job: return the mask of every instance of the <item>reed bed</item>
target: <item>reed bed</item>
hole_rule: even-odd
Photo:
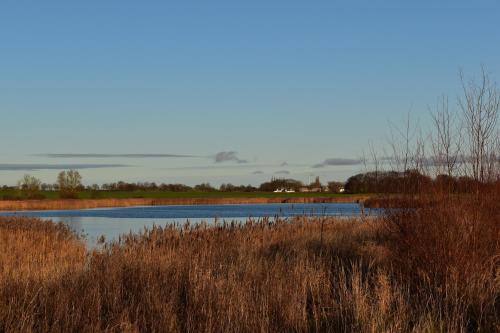
[[[493,234],[474,252],[479,237],[499,231],[498,212],[485,211],[483,218],[474,216],[474,206],[465,206],[454,215],[446,211],[418,212],[403,211],[386,217],[364,221],[328,218],[298,218],[291,220],[249,220],[246,224],[222,223],[212,226],[202,224],[182,227],[156,227],[138,234],[125,235],[116,241],[107,243],[99,250],[86,252],[80,240],[63,226],[31,219],[0,219],[0,331],[19,332],[280,332],[403,332],[477,331],[492,332],[499,331],[500,279],[498,238]],[[423,224],[411,230],[417,238],[412,238],[402,221],[437,221],[438,216],[449,222],[445,229],[428,229],[432,235],[423,240]],[[480,225],[479,231],[452,228],[466,212]],[[465,236],[454,238],[462,242],[454,243],[443,235],[442,230],[452,233],[467,231],[471,241]],[[439,258],[429,264],[433,254]]]
[[[218,204],[257,204],[280,203],[339,203],[362,202],[370,196],[364,195],[353,195],[342,197],[299,197],[279,198],[252,197],[246,198],[242,197],[228,198],[173,198],[163,199],[141,198],[115,199],[111,198],[95,199],[64,199],[30,200],[0,200],[0,211],[46,210],[64,210],[117,207],[148,206],[171,205],[195,205]]]

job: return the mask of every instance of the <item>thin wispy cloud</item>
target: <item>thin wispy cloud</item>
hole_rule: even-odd
[[[445,166],[449,163],[446,160],[446,156],[442,155],[444,156],[432,156],[424,158],[423,158],[419,161],[424,165],[434,167]],[[454,157],[450,156],[450,163],[457,165],[469,163],[473,161],[473,157],[463,155],[459,155]],[[498,160],[499,162],[500,160],[500,156]]]
[[[110,168],[114,168],[129,167],[129,165],[117,164],[0,164],[0,171],[29,171],[52,170],[77,169],[93,169]]]
[[[135,153],[127,154],[114,154],[92,153],[51,153],[49,154],[36,154],[35,156],[45,157],[50,158],[98,158],[129,158],[133,159],[150,158],[198,158],[202,156],[200,156],[185,154],[168,154],[156,153],[148,154],[150,153],[140,154],[133,154]]]
[[[248,163],[248,161],[246,160],[241,159],[238,157],[238,153],[234,151],[222,151],[214,155],[214,160],[216,163],[231,162],[244,163]]]
[[[264,172],[259,170],[255,171],[251,174],[256,175],[264,174]]]
[[[408,161],[417,162],[423,165],[432,167],[436,166],[444,166],[448,163],[446,160],[446,156],[431,156],[419,158],[418,161],[414,160],[412,156],[408,157]],[[472,157],[463,155],[459,155],[454,157],[452,156],[449,157],[452,162],[457,165],[464,164],[472,162]],[[380,162],[385,163],[391,164],[395,164],[395,165],[404,163],[404,157],[397,157],[385,156],[380,158]],[[368,161],[372,164],[373,164],[373,161]]]
[[[270,163],[269,165],[261,164],[254,164],[245,163],[241,164],[220,164],[210,165],[190,166],[168,167],[164,167],[159,169],[166,170],[209,170],[213,169],[220,170],[244,169],[261,168],[274,167]]]
[[[276,174],[285,175],[289,175],[290,173],[290,171],[286,170],[281,170],[274,173]]]
[[[212,155],[205,155],[205,156],[189,154],[177,154],[155,153],[143,153],[139,154],[135,153],[126,153],[122,154],[114,153],[56,153],[36,154],[32,156],[59,159],[102,159],[113,158],[136,159],[163,158],[203,158],[212,159],[215,163],[234,162],[241,164],[249,163],[247,160],[238,158],[238,153],[234,151],[222,151]]]
[[[322,168],[328,166],[353,166],[358,165],[362,163],[362,160],[358,159],[340,158],[329,158],[320,163],[316,164],[311,167],[316,168]]]

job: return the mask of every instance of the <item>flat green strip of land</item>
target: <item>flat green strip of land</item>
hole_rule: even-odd
[[[115,207],[173,205],[186,205],[251,204],[292,203],[333,203],[364,202],[371,196],[367,195],[357,195],[322,193],[280,193],[258,192],[172,192],[150,191],[132,191],[128,192],[110,191],[89,192],[85,191],[79,194],[79,199],[60,199],[58,192],[46,192],[43,199],[27,200],[19,197],[15,198],[3,196],[4,200],[0,200],[0,211],[43,210],[52,210],[85,209]]]
[[[305,192],[285,193],[261,192],[201,192],[197,191],[181,192],[151,191],[98,191],[94,192],[90,191],[83,191],[78,194],[78,198],[83,199],[131,199],[135,198],[158,199],[185,199],[208,198],[296,198],[347,198],[353,195],[348,194],[344,194],[321,192],[310,193]],[[15,190],[0,190],[0,199],[5,198],[21,197],[21,193]],[[46,199],[60,199],[59,193],[54,191],[41,191],[40,194]]]

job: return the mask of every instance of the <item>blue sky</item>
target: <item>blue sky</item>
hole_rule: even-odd
[[[26,171],[52,183],[56,179],[57,167],[79,167],[86,183],[99,183],[119,180],[196,183],[206,181],[216,184],[224,182],[257,184],[275,175],[307,180],[311,174],[321,176],[323,180],[342,180],[362,169],[362,165],[345,165],[345,159],[358,159],[370,140],[382,147],[388,136],[388,122],[400,122],[408,111],[426,127],[429,108],[440,94],[456,95],[459,91],[458,71],[461,67],[468,74],[477,73],[483,63],[495,79],[500,75],[500,3],[496,1],[266,1],[184,1],[180,2],[154,1],[16,1],[0,2],[0,184],[14,184]],[[187,157],[130,156],[130,154],[160,154],[191,155]],[[215,154],[234,152],[226,161],[216,161]],[[312,168],[327,159],[337,161],[321,168]],[[47,154],[93,154],[89,156],[49,156]]]

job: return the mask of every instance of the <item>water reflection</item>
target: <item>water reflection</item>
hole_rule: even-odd
[[[361,215],[363,211],[359,204],[353,203],[326,203],[324,204],[276,204],[254,205],[210,205],[188,206],[161,206],[82,210],[5,212],[0,215],[29,216],[42,218],[65,223],[78,234],[84,235],[89,246],[94,247],[100,237],[104,236],[106,240],[116,240],[119,236],[130,232],[137,233],[154,226],[163,226],[175,223],[181,225],[188,221],[192,224],[203,222],[210,224],[216,219],[222,222],[224,220],[229,221],[244,222],[250,217],[254,218],[269,217],[280,217],[285,218],[304,215],[315,216],[338,216],[351,217]],[[364,212],[370,215],[379,215],[379,210],[371,210]]]

